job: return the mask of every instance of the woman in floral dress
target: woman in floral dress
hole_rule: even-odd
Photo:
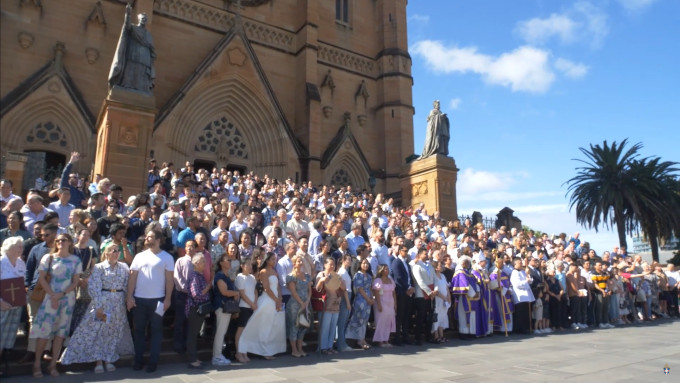
[[[115,370],[114,362],[118,360],[120,355],[126,355],[133,354],[134,348],[126,313],[125,300],[129,271],[128,264],[118,261],[120,251],[118,246],[112,243],[104,248],[103,261],[95,266],[88,283],[89,291],[92,301],[89,310],[75,331],[60,361],[63,364],[96,362],[95,373]]]
[[[75,303],[75,289],[77,288],[82,270],[82,262],[74,253],[73,238],[68,234],[59,234],[55,242],[55,251],[43,257],[38,268],[39,276],[38,282],[46,292],[45,297],[32,324],[29,338],[37,338],[33,374],[36,379],[42,377],[41,358],[48,340],[53,337],[52,352],[52,360],[49,365],[48,370],[51,376],[59,376],[55,365],[60,354],[64,339],[69,333],[72,313]],[[52,280],[47,281],[48,271]]]
[[[370,263],[367,259],[363,259],[360,264],[360,268],[355,275],[353,279],[353,285],[355,297],[350,320],[346,334],[346,338],[351,339],[356,339],[359,346],[364,349],[370,348],[365,339],[366,333],[366,327],[370,314],[371,306],[374,302],[372,294],[372,278],[370,274]]]
[[[312,281],[310,276],[304,272],[303,262],[304,263],[303,257],[299,255],[295,255],[292,260],[294,266],[292,273],[286,276],[286,283],[291,292],[291,298],[288,302],[285,308],[286,316],[286,328],[287,336],[291,346],[292,352],[292,356],[297,357],[307,356],[302,349],[303,339],[308,328],[298,325],[297,318],[300,311],[303,307],[308,308],[311,296]]]

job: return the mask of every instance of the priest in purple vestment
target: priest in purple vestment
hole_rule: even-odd
[[[509,276],[503,270],[504,262],[502,258],[496,259],[495,268],[490,275],[490,288],[492,292],[492,314],[494,331],[505,332],[512,332],[512,314],[514,310],[514,306],[512,302],[511,286]]]
[[[463,339],[469,339],[473,337],[477,334],[477,322],[476,315],[479,310],[480,300],[480,289],[476,277],[472,274],[471,265],[471,258],[468,256],[463,256],[459,258],[454,275],[451,282],[451,292],[456,301],[455,306],[455,314],[458,321],[459,336]]]
[[[480,337],[493,334],[492,309],[491,303],[492,299],[492,293],[489,287],[489,277],[487,267],[487,260],[483,252],[481,250],[473,256],[473,263],[472,272],[480,289],[480,298],[476,317],[477,323],[475,336]]]

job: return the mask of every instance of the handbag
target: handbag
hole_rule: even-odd
[[[311,298],[310,300],[312,308],[314,312],[320,312],[324,311],[325,302],[326,298],[326,291],[325,286],[320,291],[313,287],[311,293]]]
[[[240,312],[240,310],[239,303],[234,299],[227,299],[223,301],[222,310],[223,313],[235,314]]]
[[[86,279],[90,277],[92,273],[91,268],[92,261],[93,257],[93,251],[92,247],[89,247],[90,257],[88,263],[86,267],[81,275],[80,279]],[[79,285],[77,289],[76,300],[92,300],[87,289],[81,288]]]
[[[203,316],[207,316],[213,312],[215,311],[213,304],[210,302],[206,302],[201,304],[197,307],[197,312],[198,314]]]
[[[42,303],[45,298],[46,292],[40,283],[36,283],[36,284],[29,298],[29,299],[33,301]],[[46,282],[49,284],[51,280],[51,268],[53,257],[51,254],[48,263],[47,273],[45,277]]]
[[[301,308],[297,315],[296,325],[299,327],[309,328],[311,325],[311,320],[309,311],[305,308]]]

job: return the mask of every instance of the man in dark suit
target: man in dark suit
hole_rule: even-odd
[[[530,288],[534,296],[534,297],[538,297],[538,293],[543,290],[544,283],[543,278],[541,272],[538,268],[539,267],[539,263],[538,259],[533,257],[534,256],[529,256],[528,265],[527,264],[526,274],[530,281]],[[535,322],[532,315],[532,323],[536,323]],[[532,327],[535,328],[535,325]]]
[[[529,261],[527,269],[527,275],[531,278],[530,287],[535,297],[536,297],[539,291],[543,289],[544,282],[540,271],[538,268],[539,264],[538,259],[533,257],[529,257]]]
[[[396,340],[393,344],[400,345],[406,343],[410,343],[408,339],[410,327],[409,325],[412,311],[412,305],[414,290],[414,282],[409,264],[410,258],[408,254],[408,248],[402,244],[398,250],[399,256],[393,259],[391,267],[391,276],[395,283],[396,303],[397,307],[396,320]]]

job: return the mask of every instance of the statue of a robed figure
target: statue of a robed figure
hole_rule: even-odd
[[[438,154],[446,156],[448,155],[448,146],[450,137],[449,126],[449,120],[446,114],[441,112],[439,99],[433,102],[434,109],[432,109],[427,118],[427,129],[424,147],[420,158],[423,159]]]
[[[150,32],[146,29],[147,17],[145,13],[138,14],[138,25],[133,25],[130,20],[132,8],[129,2],[126,8],[124,22],[113,60],[109,75],[109,90],[116,86],[128,89],[135,90],[150,94],[154,86],[155,72],[153,63],[156,57],[152,38]]]

